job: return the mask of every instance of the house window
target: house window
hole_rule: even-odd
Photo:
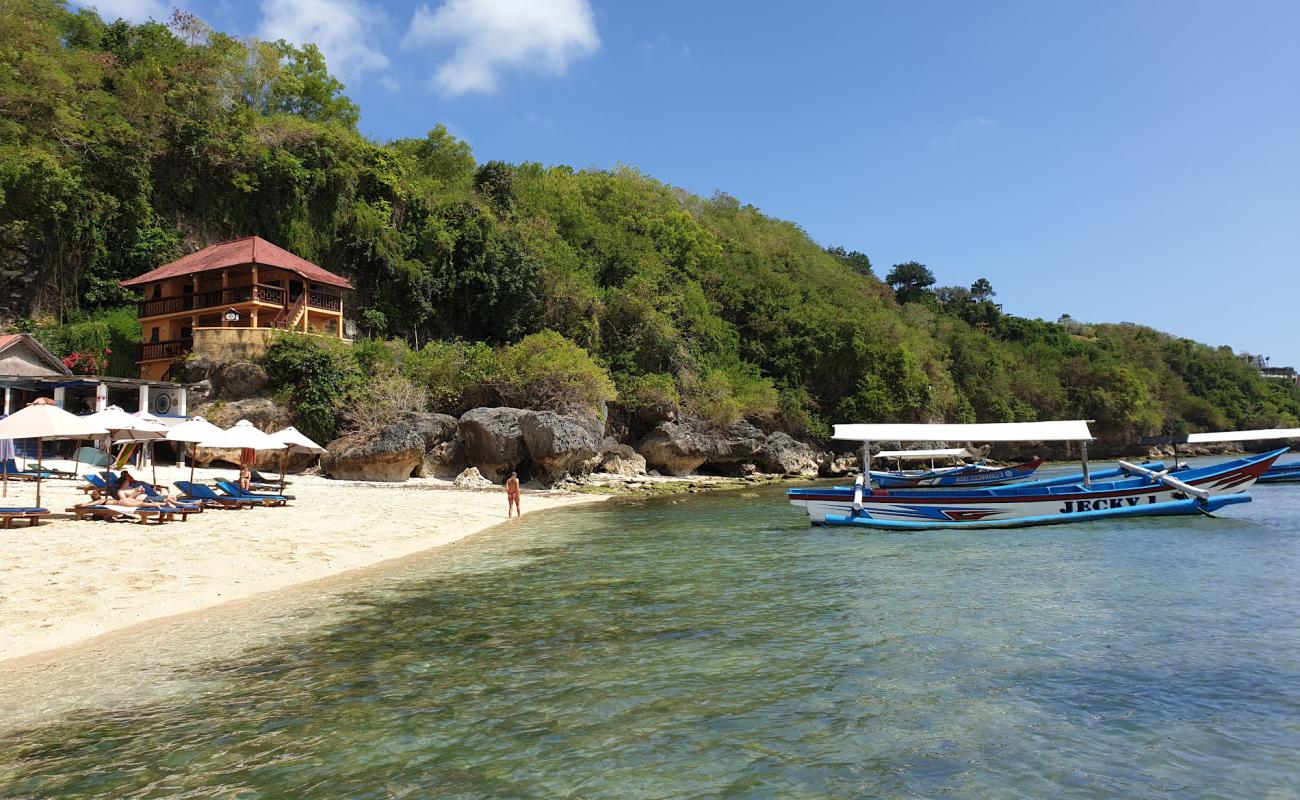
[[[160,330],[158,327],[154,327],[151,329],[150,340],[152,342],[159,342]]]

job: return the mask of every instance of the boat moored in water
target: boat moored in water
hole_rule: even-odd
[[[1212,432],[1144,437],[1139,443],[1146,445],[1172,445],[1175,463],[1178,464],[1178,448],[1180,444],[1236,443],[1254,441],[1300,440],[1300,428],[1289,428],[1285,429],[1263,429],[1239,431]],[[1281,463],[1275,463],[1258,479],[1258,483],[1300,482],[1300,460]]]
[[[786,494],[790,503],[806,509],[814,524],[847,525],[884,530],[1031,526],[1139,516],[1207,514],[1225,506],[1250,501],[1247,491],[1286,450],[1247,457],[1217,465],[1180,471],[1176,477],[1163,469],[1120,462],[1119,468],[1103,474],[1091,474],[1086,459],[1086,442],[1093,440],[1085,421],[1041,423],[1002,423],[986,425],[836,425],[835,438],[864,442],[864,474],[870,474],[870,441],[875,440],[925,441],[942,440],[994,441],[1078,441],[1083,453],[1083,470],[1078,481],[1054,479],[979,489],[933,489],[922,491],[901,491],[869,487],[861,475],[850,493],[842,489],[792,489]]]
[[[991,486],[1022,480],[1031,476],[1044,462],[1040,459],[1008,467],[993,467],[978,462],[938,469],[934,465],[935,460],[973,458],[974,454],[964,447],[950,449],[882,451],[874,456],[881,460],[894,460],[900,463],[896,471],[873,470],[870,474],[873,483],[882,488],[895,488],[900,489],[930,487]],[[903,470],[901,464],[902,460],[931,460],[930,469]]]

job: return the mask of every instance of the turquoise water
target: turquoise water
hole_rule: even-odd
[[[1300,790],[1300,487],[1266,487],[1225,519],[1134,520],[1027,531],[884,534],[813,528],[772,489],[615,503],[542,515],[415,560],[315,601],[312,610],[260,623],[263,637],[221,656],[203,655],[202,636],[230,636],[239,626],[198,634],[192,659],[119,668],[122,679],[87,678],[117,691],[110,703],[42,694],[42,702],[82,704],[28,725],[0,730],[0,797],[373,798],[1165,797],[1294,798]],[[113,672],[109,656],[91,668]]]

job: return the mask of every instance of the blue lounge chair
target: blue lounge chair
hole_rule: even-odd
[[[229,481],[219,479],[214,482],[220,490],[229,496],[237,499],[258,502],[264,505],[286,505],[291,498],[281,495],[257,494],[243,491],[235,484]]]
[[[179,500],[157,490],[156,486],[140,481],[136,481],[131,484],[131,488],[137,488],[142,489],[149,500],[157,502],[165,502],[171,507],[187,509],[191,513],[200,513],[204,507],[200,504],[187,502]]]
[[[242,500],[218,494],[206,485],[184,481],[177,481],[175,485],[181,493],[181,499],[196,502],[204,506],[226,508],[246,508],[261,504],[248,500]]]
[[[0,471],[6,471],[9,480],[19,480],[23,481],[34,480],[37,478],[37,471],[30,471],[20,470],[17,466],[14,459],[10,458],[0,462]],[[42,479],[49,479],[57,477],[54,472],[43,471],[39,474]]]

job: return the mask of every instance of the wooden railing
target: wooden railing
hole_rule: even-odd
[[[141,347],[141,361],[147,361],[165,359],[173,359],[190,352],[193,346],[193,337],[187,337],[178,339],[143,343]]]
[[[283,288],[262,284],[226,288],[145,301],[138,304],[138,317],[144,318],[226,306],[254,301],[283,306],[286,301],[287,292]]]
[[[282,309],[273,321],[271,326],[279,328],[290,328],[295,327],[305,313],[307,304],[308,297],[306,293],[302,293],[293,303],[292,306]]]
[[[342,299],[341,295],[315,291],[308,292],[308,302],[311,307],[326,310],[337,312],[342,311]]]

